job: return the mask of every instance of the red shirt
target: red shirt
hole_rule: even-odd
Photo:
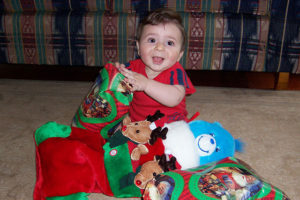
[[[148,115],[152,115],[158,110],[166,116],[161,119],[163,123],[168,123],[174,121],[183,120],[187,120],[186,101],[185,96],[183,99],[177,106],[172,107],[168,107],[161,104],[147,95],[147,94],[141,91],[135,91],[133,95],[133,99],[130,105],[129,112],[130,117],[132,121],[138,121],[145,120]],[[164,84],[175,85],[182,85],[185,87],[185,91],[186,95],[192,94],[196,91],[194,87],[186,73],[183,67],[178,62],[168,69],[160,73],[154,80]],[[136,59],[138,60],[130,61],[129,64],[128,69],[143,75],[147,77],[145,69],[145,64],[140,59]]]

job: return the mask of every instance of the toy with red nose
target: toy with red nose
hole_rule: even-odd
[[[166,125],[168,131],[167,138],[163,141],[165,148],[165,154],[171,154],[176,157],[177,161],[181,166],[183,170],[189,168],[196,167],[208,163],[221,160],[227,157],[233,157],[236,150],[240,152],[243,150],[243,145],[242,141],[238,139],[234,139],[230,133],[222,127],[220,123],[216,122],[212,123],[201,120],[196,120],[189,123],[182,121],[174,122]]]

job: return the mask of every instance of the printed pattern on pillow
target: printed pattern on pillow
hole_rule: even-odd
[[[130,91],[130,86],[123,81],[124,77],[111,63],[108,63],[100,72],[90,91],[84,99],[79,107],[77,112],[74,116],[72,126],[87,129],[96,132],[100,133],[104,138],[108,138],[113,132],[116,127],[122,120],[124,116],[128,111],[128,106],[132,99],[132,94]]]
[[[203,199],[211,200],[224,199],[241,199],[245,200],[250,199],[264,199],[268,200],[277,199],[287,200],[289,199],[282,191],[270,184],[264,181],[243,163],[237,159],[232,157],[228,157],[218,162],[215,162],[195,168],[187,170],[176,170],[164,173],[159,175],[147,185],[143,196],[144,200],[152,200],[156,199],[165,200],[176,199],[180,200]]]

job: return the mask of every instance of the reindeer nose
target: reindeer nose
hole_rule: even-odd
[[[139,180],[136,180],[136,185],[139,186],[143,183]]]
[[[123,133],[125,130],[126,132],[127,127],[125,124],[122,128]]]

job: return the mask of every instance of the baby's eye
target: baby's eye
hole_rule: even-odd
[[[155,43],[156,40],[153,38],[149,38],[148,41],[150,43]]]
[[[174,46],[176,44],[172,41],[168,41],[167,44],[169,46]]]

